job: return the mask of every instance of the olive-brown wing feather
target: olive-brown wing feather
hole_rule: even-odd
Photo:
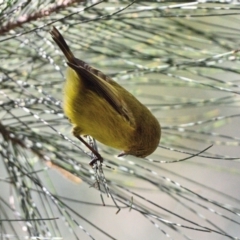
[[[132,118],[132,114],[130,110],[127,106],[125,102],[119,97],[115,89],[107,82],[103,80],[99,77],[93,73],[81,66],[73,64],[69,62],[67,64],[80,76],[86,86],[86,87],[95,92],[100,96],[107,100],[108,103],[112,106],[114,110],[126,119],[130,124],[130,125],[134,125],[135,123],[134,119]]]

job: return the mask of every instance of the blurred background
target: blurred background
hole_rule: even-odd
[[[211,240],[240,239],[240,171],[239,166],[240,152],[239,148],[240,140],[240,89],[240,55],[237,51],[240,47],[240,6],[238,1],[165,1],[79,1],[75,0],[55,1],[8,0],[0,3],[0,139],[0,239],[142,239],[207,239]],[[65,79],[66,63],[63,55],[51,38],[49,32],[53,26],[58,27],[76,56],[107,74],[133,94],[153,112],[162,125],[162,136],[158,149],[150,156],[145,159],[129,156],[118,158],[119,151],[98,143],[99,152],[104,158],[103,169],[104,175],[98,173],[102,193],[98,190],[95,171],[88,164],[91,159],[90,152],[71,135],[71,125],[62,110],[62,90]]]

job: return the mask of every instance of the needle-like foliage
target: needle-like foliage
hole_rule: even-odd
[[[174,239],[240,239],[240,172],[239,168],[240,122],[240,55],[239,6],[237,1],[129,1],[111,0],[107,1],[51,0],[9,0],[0,3],[0,188],[0,239]],[[71,125],[64,115],[62,109],[62,91],[66,67],[64,56],[51,38],[49,32],[53,25],[63,34],[75,55],[111,77],[133,94],[153,112],[162,125],[162,137],[157,151],[145,160],[131,156],[117,158],[118,151],[98,143],[98,149],[104,159],[103,171],[92,169],[88,164],[92,157],[90,152],[71,135]]]

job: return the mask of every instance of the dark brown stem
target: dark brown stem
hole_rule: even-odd
[[[41,159],[46,160],[43,154],[35,149],[34,148],[30,148],[25,145],[24,141],[21,141],[23,140],[17,138],[16,134],[15,134],[11,131],[7,129],[7,127],[0,122],[0,133],[3,137],[5,141],[12,142],[12,144],[20,146],[25,149],[29,149]],[[13,135],[14,137],[10,136]]]
[[[11,21],[9,22],[5,25],[0,28],[0,35],[2,35],[9,31],[18,27],[23,27],[21,26],[32,21],[34,21],[50,15],[50,14],[58,11],[65,8],[78,2],[83,2],[83,0],[59,0],[54,6],[50,7],[47,9],[40,10],[34,13],[27,15],[20,16],[16,21]]]

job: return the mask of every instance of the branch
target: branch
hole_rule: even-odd
[[[18,21],[11,21],[9,22],[4,26],[0,28],[0,35],[2,35],[9,31],[18,27],[22,27],[25,23],[28,23],[35,20],[43,18],[50,15],[52,12],[56,12],[67,7],[72,5],[77,2],[83,2],[83,0],[60,0],[58,3],[53,6],[48,8],[48,9],[43,10],[39,10],[38,12],[33,13],[29,15],[24,14],[26,15],[21,16],[16,20]]]

